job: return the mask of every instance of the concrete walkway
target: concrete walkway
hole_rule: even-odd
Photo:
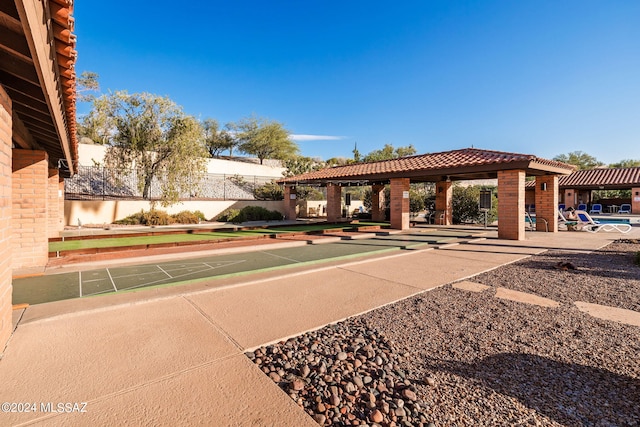
[[[599,248],[618,238],[640,238],[640,227],[629,234],[603,233],[527,233],[526,241],[508,241],[491,238],[470,244],[454,245],[436,250],[418,250],[351,262],[335,263],[317,268],[267,273],[250,277],[230,278],[214,286],[204,283],[38,305],[15,311],[17,326],[0,362],[0,402],[16,402],[14,409],[24,409],[24,402],[32,404],[27,413],[0,413],[0,425],[234,425],[246,426],[279,425],[313,426],[317,424],[265,375],[243,355],[245,351],[347,318],[454,281],[460,280],[549,249],[588,251]],[[61,408],[62,413],[50,412]]]

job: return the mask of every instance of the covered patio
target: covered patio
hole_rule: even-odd
[[[433,182],[436,186],[436,209],[440,225],[452,225],[452,186],[455,181],[482,179],[498,179],[498,238],[513,240],[525,240],[525,176],[536,176],[535,199],[537,210],[537,218],[546,220],[537,222],[536,231],[557,232],[558,176],[570,174],[575,167],[567,164],[530,155],[472,148],[427,154],[376,162],[354,164],[324,169],[282,179],[278,182],[285,185],[285,208],[287,220],[296,218],[296,186],[310,185],[327,187],[327,221],[334,222],[341,218],[341,192],[343,186],[368,185],[372,186],[372,220],[384,220],[384,186],[390,184],[390,220],[392,228],[404,230],[409,229],[409,190],[411,182]]]

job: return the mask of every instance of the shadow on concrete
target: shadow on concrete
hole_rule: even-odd
[[[453,361],[434,361],[427,363],[427,368],[437,371],[445,371],[470,379],[503,395],[514,397],[529,408],[534,409],[539,413],[564,425],[605,426],[640,426],[640,379],[618,374],[604,369],[559,361],[537,355],[518,353],[502,353],[490,356],[470,364]]]

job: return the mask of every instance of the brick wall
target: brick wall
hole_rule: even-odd
[[[333,184],[328,184],[326,188],[327,194],[327,222],[335,222],[339,220],[342,216],[341,207],[341,186]]]
[[[452,225],[452,207],[453,187],[451,181],[441,181],[436,183],[436,195],[435,206],[436,212],[435,223],[439,225]]]
[[[505,171],[498,171],[498,236],[500,239],[519,240],[524,240],[525,236],[525,223],[524,219],[525,211],[525,172],[521,170],[509,170]]]
[[[48,260],[48,211],[47,207],[49,174],[48,169],[48,157],[45,151],[13,149],[12,180],[12,244],[13,252],[12,265],[14,269],[20,269],[45,266]]]
[[[385,221],[385,208],[384,210],[385,202],[384,191],[385,185],[372,185],[371,202],[371,212],[373,221]]]
[[[391,228],[396,229],[405,230],[410,228],[410,222],[409,199],[408,194],[410,186],[410,178],[396,178],[391,179],[390,192],[390,211]]]
[[[565,209],[567,209],[570,207],[576,208],[575,198],[576,199],[575,193],[576,194],[575,190],[571,189],[565,189],[564,191],[563,198],[563,202],[565,205]]]
[[[12,312],[11,243],[11,180],[12,174],[11,170],[12,152],[12,102],[2,87],[0,85],[0,352],[2,352],[11,334],[12,328]]]
[[[558,215],[557,211],[559,198],[558,193],[558,178],[555,174],[550,176],[540,176],[536,178],[535,198],[536,210],[536,219],[540,218],[546,220],[546,224],[542,221],[536,220],[536,231],[542,231],[557,232],[558,220],[557,222]],[[546,189],[543,191],[543,185],[546,185]]]
[[[636,187],[631,189],[631,200],[632,208],[631,213],[634,214],[640,214],[640,187]]]
[[[285,218],[289,220],[295,220],[297,216],[296,211],[297,201],[297,193],[295,187],[289,186],[285,186],[284,191],[284,204]]]

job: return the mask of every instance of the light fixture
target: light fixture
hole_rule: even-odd
[[[545,182],[541,183],[541,189],[542,191],[546,191],[547,189],[547,184],[548,183]]]

